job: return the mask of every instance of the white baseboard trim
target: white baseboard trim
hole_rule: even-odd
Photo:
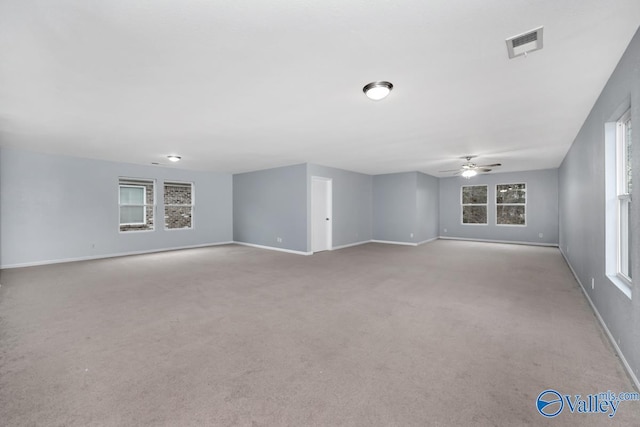
[[[475,238],[466,238],[443,236],[438,236],[439,239],[447,240],[451,240],[472,241],[493,243],[510,244],[525,245],[534,246],[555,247],[559,247],[559,245],[554,243],[526,242],[527,241],[515,241],[495,240]]]
[[[131,251],[119,253],[100,255],[68,258],[49,260],[13,264],[1,265],[0,269],[20,268],[55,264],[71,262],[94,260],[136,255],[149,254],[154,253],[197,248],[233,244],[233,241],[212,243],[174,247],[139,251]]]
[[[233,243],[238,245],[252,247],[256,248],[276,251],[294,254],[307,256],[313,254],[313,252],[309,252],[293,250],[288,249],[269,246],[263,245],[254,244],[245,242],[234,241]]]
[[[390,244],[408,246],[417,246],[425,244],[434,241],[438,239],[438,237],[434,237],[417,243],[409,242],[390,241],[384,240],[374,240],[376,239],[364,241],[338,246],[331,249],[333,250],[342,249],[348,247],[360,245],[368,243],[375,243]]]
[[[601,315],[596,307],[569,261],[564,251],[560,248],[560,251],[565,261],[579,285],[584,295],[589,303],[606,335],[614,348],[624,367],[638,391],[640,389],[640,381],[629,364]]]
[[[418,246],[434,241],[439,239],[439,237],[434,237],[429,239],[428,239],[417,243]]]
[[[392,241],[382,240],[374,240],[376,239],[370,241],[374,243],[390,244],[399,245],[411,246],[415,246],[419,245],[417,243],[409,242]]]
[[[355,246],[363,245],[364,244],[370,243],[373,241],[371,240],[365,240],[367,241],[362,241],[348,244],[336,246],[332,247],[331,250],[337,250]]]

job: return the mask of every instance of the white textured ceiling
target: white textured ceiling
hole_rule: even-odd
[[[233,1],[177,0],[1,0],[0,5],[0,142],[3,146],[142,164],[165,161],[166,154],[182,155],[181,168],[237,172],[308,162],[373,174],[416,170],[439,176],[439,170],[460,166],[459,156],[474,154],[478,163],[503,162],[502,172],[557,167],[640,23],[640,0],[464,0],[387,0],[237,0]],[[509,61],[505,38],[544,25],[544,49]],[[361,87],[373,80],[390,80],[396,87],[387,99],[373,103],[362,94]]]

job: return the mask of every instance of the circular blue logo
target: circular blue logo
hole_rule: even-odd
[[[563,410],[564,404],[562,397],[556,390],[549,389],[544,391],[538,396],[537,401],[537,409],[540,414],[546,417],[551,418],[557,416]]]

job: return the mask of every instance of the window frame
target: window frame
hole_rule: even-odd
[[[128,233],[151,232],[155,230],[156,214],[155,210],[156,204],[156,183],[155,179],[123,177],[122,176],[118,178],[118,203],[117,207],[118,211],[118,233]],[[138,187],[143,188],[144,203],[143,205],[135,204],[122,204],[121,202],[120,187]],[[141,206],[144,210],[144,222],[140,223],[120,223],[121,207],[124,206]],[[121,227],[136,226],[148,226],[147,219],[147,209],[151,209],[152,215],[152,223],[149,228],[141,229],[128,229],[122,230]],[[153,203],[148,203],[147,192],[144,183],[146,183],[152,186],[153,199]],[[140,185],[135,184],[139,181]]]
[[[146,187],[140,185],[124,184],[119,184],[119,189],[118,194],[119,200],[118,202],[119,208],[126,207],[139,207],[143,208],[143,222],[133,222],[125,223],[119,222],[119,226],[129,226],[146,225],[146,198]],[[122,203],[121,196],[121,188],[136,188],[142,190],[143,200],[143,204],[126,204]]]
[[[171,181],[163,181],[163,197],[164,213],[163,211],[164,229],[166,231],[191,230],[195,228],[195,214],[194,216],[195,208],[195,182]],[[167,207],[190,207],[191,219],[190,223],[190,227],[172,228],[167,228]],[[166,201],[165,188],[172,185],[181,186],[190,185],[191,191],[191,204],[167,204]]]
[[[616,160],[615,164],[616,212],[616,230],[615,234],[616,242],[616,275],[618,279],[622,281],[631,288],[633,282],[632,277],[626,274],[623,270],[623,261],[629,262],[631,250],[628,239],[623,238],[625,232],[628,236],[631,220],[629,210],[632,200],[632,193],[628,191],[627,185],[629,176],[627,170],[628,166],[627,161],[627,130],[631,122],[631,109],[628,109],[616,122],[616,131],[615,152]],[[630,271],[632,265],[627,265],[627,271]]]
[[[527,227],[527,217],[528,189],[527,191],[528,183],[524,182],[520,182],[504,183],[499,183],[495,185],[495,195],[494,199],[495,209],[495,225],[502,227]],[[497,199],[498,197],[498,186],[503,186],[505,185],[524,185],[525,203],[498,203]],[[498,223],[498,206],[524,206],[524,224],[502,224]]]
[[[489,188],[489,184],[477,184],[475,185],[462,185],[460,188],[460,200],[461,212],[460,217],[461,225],[482,226],[488,226],[489,212],[488,213]],[[464,206],[484,206],[486,210],[486,223],[464,223]],[[468,187],[486,187],[486,203],[464,203],[464,188]]]

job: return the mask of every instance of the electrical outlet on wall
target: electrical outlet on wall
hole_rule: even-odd
[[[447,228],[444,228],[444,232],[446,233],[447,232]]]
[[[282,243],[282,238],[281,237],[277,237],[276,239],[278,243]]]
[[[543,238],[543,233],[540,233],[538,234],[539,238]]]
[[[414,233],[410,233],[410,237],[413,238],[414,237]]]

